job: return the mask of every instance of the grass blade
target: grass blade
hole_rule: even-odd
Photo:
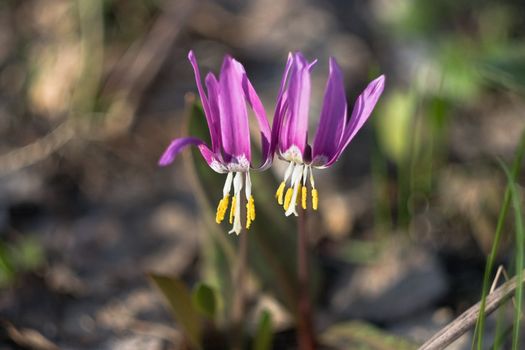
[[[484,275],[481,302],[481,310],[485,310],[486,300],[490,285],[490,279],[494,266],[494,264],[498,250],[505,221],[511,200],[511,182],[513,183],[520,173],[520,168],[525,152],[525,129],[522,133],[512,168],[511,176],[505,192],[503,203],[500,211],[497,223],[494,240],[492,246],[491,251],[488,257]],[[483,339],[485,319],[485,312],[480,312],[476,325],[474,333],[474,341],[471,348],[474,349],[476,344],[477,350],[483,350]]]
[[[516,256],[515,261],[518,280],[522,280],[523,274],[523,265],[524,247],[523,245],[525,241],[524,234],[523,222],[521,204],[519,194],[515,184],[515,181],[512,177],[512,175],[506,165],[500,161],[500,164],[506,173],[511,194],[515,220],[516,242]],[[512,349],[517,350],[519,345],[519,336],[522,305],[522,298],[523,286],[520,282],[517,287],[515,293],[515,310],[513,331],[512,340]]]

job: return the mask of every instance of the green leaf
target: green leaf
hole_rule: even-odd
[[[159,289],[167,301],[176,320],[193,346],[200,349],[201,345],[202,326],[198,312],[193,305],[190,293],[186,285],[181,281],[173,277],[151,274],[148,275],[154,283]]]
[[[518,281],[522,281],[524,258],[525,231],[523,223],[522,210],[520,195],[516,187],[516,184],[510,171],[503,161],[499,161],[501,166],[505,172],[507,179],[511,195],[512,204],[514,211],[514,215],[516,235],[515,245],[516,249],[515,256],[516,272]],[[520,331],[520,324],[522,316],[522,306],[523,284],[518,282],[515,292],[515,306],[514,323],[512,337],[512,349],[515,350],[519,349]]]
[[[197,310],[207,317],[211,319],[215,317],[217,309],[217,298],[214,290],[209,286],[200,282],[194,289],[192,296],[193,303]]]
[[[375,124],[378,136],[379,143],[385,154],[399,165],[404,163],[409,156],[412,137],[411,136],[413,125],[414,114],[416,106],[416,101],[412,93],[399,91],[386,96],[380,107],[380,112],[376,113],[377,119],[375,119]]]
[[[479,66],[481,73],[488,79],[518,92],[525,93],[525,49],[521,48],[519,49],[509,50],[494,57],[489,58],[483,61]]]
[[[39,267],[44,261],[44,254],[43,249],[39,243],[35,238],[29,237],[25,237],[18,241],[15,245],[11,246],[11,260],[18,270],[22,271],[26,271],[34,269]]]
[[[271,349],[273,338],[273,327],[271,314],[265,309],[261,314],[258,325],[253,345],[253,350],[267,350]]]
[[[417,349],[417,345],[401,337],[392,335],[373,326],[367,323],[356,321],[335,324],[322,333],[320,338],[323,344],[338,349],[382,350],[413,350]]]
[[[522,161],[525,155],[525,130],[523,130],[513,163],[511,177],[507,185],[502,205],[499,214],[495,232],[494,238],[489,256],[488,256],[483,279],[483,284],[480,309],[485,310],[486,300],[489,290],[490,282],[499,248],[502,235],[512,195],[511,182],[515,182],[520,174]],[[476,343],[476,348],[479,350],[483,349],[483,340],[485,320],[485,312],[480,312],[475,326],[472,347],[474,349],[474,340]]]

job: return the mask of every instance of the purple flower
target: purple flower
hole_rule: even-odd
[[[323,104],[319,122],[312,146],[309,145],[307,140],[310,91],[311,87],[310,78],[310,72],[316,61],[308,62],[300,52],[289,55],[278,96],[272,130],[272,152],[277,152],[280,158],[290,163],[284,175],[284,180],[280,185],[276,193],[276,197],[280,205],[283,205],[287,216],[293,214],[297,215],[296,207],[300,198],[302,207],[306,210],[307,204],[307,182],[308,176],[312,191],[312,208],[317,211],[318,203],[318,193],[315,187],[312,168],[327,168],[337,161],[344,150],[369,117],[384,88],[385,77],[382,75],[370,83],[357,99],[349,118],[347,112],[347,103],[342,74],[334,58],[330,58],[329,67],[329,76],[326,86]],[[290,185],[286,192],[284,190],[289,179]]]
[[[188,57],[193,67],[197,85],[210,133],[211,148],[203,141],[194,137],[180,138],[173,140],[159,160],[159,165],[164,166],[170,164],[185,147],[191,145],[197,146],[204,159],[213,170],[219,173],[227,173],[223,194],[217,209],[216,222],[220,223],[224,220],[229,204],[230,193],[233,185],[233,196],[229,216],[229,220],[233,227],[229,233],[239,234],[242,228],[241,221],[241,192],[245,181],[245,194],[247,202],[247,216],[246,228],[250,227],[251,223],[255,218],[255,210],[254,201],[251,191],[250,169],[251,165],[250,137],[247,104],[252,108],[260,130],[262,143],[262,163],[257,169],[265,169],[270,166],[272,160],[270,146],[271,132],[263,106],[246,74],[243,66],[229,55],[224,58],[219,79],[211,72],[206,75],[205,82],[207,93],[203,89],[198,65],[194,53],[190,50]]]

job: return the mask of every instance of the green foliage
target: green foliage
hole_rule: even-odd
[[[514,214],[516,235],[515,242],[515,265],[518,282],[523,280],[524,251],[525,235],[523,224],[521,201],[519,193],[516,187],[515,181],[511,173],[503,162],[500,163],[505,172],[509,186]],[[518,350],[519,348],[520,325],[522,314],[522,305],[523,283],[519,282],[517,285],[515,292],[515,304],[514,323],[512,337],[512,350]]]
[[[253,350],[269,350],[272,348],[273,332],[272,318],[270,313],[265,309],[261,314],[258,325],[253,345]]]
[[[44,253],[41,246],[37,240],[30,237],[25,237],[14,242],[6,243],[0,243],[0,288],[5,287],[12,283],[18,274],[37,269],[45,261]]]
[[[166,299],[175,318],[183,330],[187,338],[195,348],[201,348],[201,344],[202,326],[198,311],[194,306],[190,292],[183,281],[181,281],[173,277],[150,274],[149,277],[158,288]]]
[[[356,321],[341,323],[331,326],[321,334],[321,340],[323,344],[338,349],[382,350],[413,350],[418,349],[416,345],[402,338],[380,330],[374,326],[367,323]]]
[[[478,65],[482,74],[491,81],[521,93],[521,94],[525,93],[525,48],[519,47],[521,48],[509,50],[496,56],[488,58]]]
[[[483,286],[482,290],[480,310],[484,310],[489,289],[490,282],[494,267],[494,263],[499,249],[502,234],[509,207],[512,197],[512,185],[516,180],[520,173],[521,165],[525,152],[525,129],[522,133],[521,138],[513,164],[511,176],[508,178],[508,182],[503,201],[498,218],[495,233],[494,240],[492,244],[491,251],[487,260],[483,280]],[[485,313],[480,311],[474,333],[474,338],[477,349],[480,350],[483,348],[483,341],[485,318]],[[472,346],[474,349],[474,341]]]
[[[209,318],[212,319],[216,316],[217,310],[217,297],[215,292],[210,286],[200,283],[194,288],[192,295],[192,300],[195,307],[200,313]]]
[[[398,164],[403,164],[407,159],[409,155],[411,142],[411,137],[413,126],[413,122],[416,106],[415,96],[411,93],[407,92],[395,91],[394,93],[384,96],[379,108],[375,122],[379,143],[386,155]]]

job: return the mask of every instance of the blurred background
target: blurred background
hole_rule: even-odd
[[[166,349],[177,348],[180,331],[147,274],[153,272],[177,277],[190,287],[202,279],[226,293],[218,261],[215,242],[227,252],[238,240],[213,223],[213,209],[220,197],[224,177],[206,178],[202,160],[188,153],[169,168],[158,168],[157,160],[171,139],[198,130],[189,105],[196,87],[187,52],[195,50],[202,72],[219,71],[223,55],[229,53],[243,63],[271,118],[288,51],[301,50],[310,59],[320,59],[312,75],[311,132],[315,130],[327,75],[329,55],[336,58],[343,70],[350,105],[373,77],[386,73],[386,89],[372,117],[334,167],[315,173],[320,195],[320,210],[310,215],[317,330],[324,332],[342,321],[359,320],[359,325],[417,344],[425,340],[481,298],[486,259],[492,247],[507,180],[497,158],[509,164],[514,160],[525,124],[525,5],[522,1],[384,0],[363,1],[263,0],[192,1],[188,0],[3,0],[0,8],[0,349]],[[293,349],[293,316],[281,292],[294,280],[273,279],[295,265],[293,241],[270,259],[271,248],[295,236],[294,219],[286,220],[273,199],[275,179],[282,176],[286,164],[276,159],[274,166],[254,192],[260,214],[248,260],[255,266],[249,282],[247,332],[254,330],[261,309],[272,314],[275,349]],[[509,216],[494,263],[515,274],[515,222]],[[512,305],[507,305],[497,318],[487,320],[486,339],[490,345],[499,325],[512,326]],[[347,343],[372,336],[358,327],[350,327],[343,337]],[[472,332],[455,343],[451,349],[470,349]]]

